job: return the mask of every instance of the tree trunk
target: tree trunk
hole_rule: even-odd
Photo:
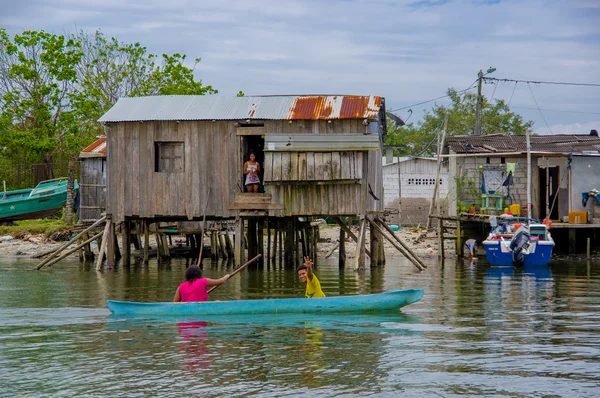
[[[67,194],[66,206],[65,219],[65,224],[69,225],[73,223],[73,215],[74,193],[74,180],[76,164],[77,159],[76,154],[72,154],[69,156],[68,171]]]

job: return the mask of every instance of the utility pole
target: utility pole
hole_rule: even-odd
[[[484,75],[482,70],[480,70],[478,74],[478,91],[476,105],[476,118],[475,131],[475,135],[480,135],[481,133],[481,113],[482,91],[482,79]]]
[[[485,75],[481,69],[478,73],[478,91],[476,105],[476,116],[475,135],[481,135],[481,127],[482,95],[482,89],[483,77],[487,75],[496,71],[496,68],[491,67],[487,69]]]

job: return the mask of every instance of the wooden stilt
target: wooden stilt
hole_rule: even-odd
[[[456,256],[460,258],[464,257],[464,249],[462,241],[462,223],[460,219],[459,218],[456,222],[456,241],[455,250]],[[440,222],[441,224],[441,219]]]
[[[123,225],[122,232],[123,259],[123,263],[126,267],[130,265],[131,233],[131,221],[125,221]]]
[[[279,232],[279,268],[281,269],[283,266],[283,254],[284,238],[285,234],[283,230],[282,230],[280,231]]]
[[[339,244],[339,269],[344,269],[345,267],[346,261],[345,230],[345,229],[340,227]]]
[[[243,243],[242,245],[244,234],[244,220],[239,217],[236,217],[235,226],[234,246],[235,258],[235,265],[238,266],[242,265],[244,258]]]
[[[229,259],[233,259],[234,257],[234,251],[232,242],[228,231],[224,231],[223,234],[225,242],[225,246],[228,258]]]
[[[144,264],[148,264],[149,260],[149,248],[150,244],[149,227],[149,222],[148,220],[144,220],[143,224],[144,228],[144,255],[143,260]]]
[[[257,266],[260,268],[264,268],[264,219],[261,218],[257,223],[258,228],[257,235],[257,249],[258,253],[256,253],[261,255],[257,262]]]
[[[358,239],[356,235],[347,227],[341,219],[340,217],[334,217],[336,221],[340,226],[340,227],[344,229],[347,235],[353,240],[358,243]],[[370,250],[366,249],[365,251],[368,256],[371,256]]]
[[[108,232],[104,234],[104,238],[107,242],[106,253],[106,267],[114,267],[116,260],[116,251],[115,247],[117,243],[116,241],[115,228],[111,218],[107,218],[107,224],[110,225]]]
[[[102,243],[99,250],[99,254],[96,260],[96,270],[99,270],[98,271],[102,269],[102,263],[107,250],[107,245],[108,237],[110,233],[112,222],[111,220],[107,218],[106,224],[104,229]]]
[[[130,227],[130,239],[133,243],[135,251],[142,249],[141,240],[142,229],[141,225],[139,221],[132,222],[133,228]]]
[[[83,249],[84,248],[80,247],[81,243],[84,239],[85,238],[81,237],[77,240],[78,244],[78,248],[79,246],[80,248],[78,250],[78,254],[79,260],[80,262],[84,262],[85,259]]]
[[[222,232],[217,232],[218,239],[219,241],[219,245],[224,259],[228,259],[229,257],[228,252],[227,254],[225,239],[224,232],[220,231]]]
[[[378,266],[382,267],[385,266],[386,262],[385,251],[384,241],[382,236],[380,236],[379,252],[378,259]]]
[[[286,223],[287,228],[286,233],[285,241],[284,256],[284,268],[293,268],[294,260],[293,248],[294,244],[294,233],[293,222],[289,221],[291,222]]]
[[[312,242],[312,253],[311,258],[313,262],[313,266],[318,266],[318,250],[319,230],[319,226],[315,226],[311,228]]]
[[[117,227],[121,228],[122,224],[121,222],[113,228],[113,237],[115,256],[115,263],[121,259],[122,257],[118,239],[117,234]]]
[[[267,247],[265,256],[262,257],[266,259],[266,265],[268,270],[270,268],[271,256],[271,226],[268,219],[267,219],[265,223],[266,224],[267,238]]]
[[[444,247],[444,233],[443,220],[441,219],[439,220],[438,233],[438,239],[439,257],[441,258],[445,258]]]
[[[258,248],[257,245],[257,222],[255,218],[249,218],[248,221],[247,233],[248,243],[248,258],[252,258],[256,257]],[[257,267],[254,264],[253,267]]]
[[[369,223],[370,235],[370,250],[371,254],[370,259],[370,267],[375,268],[379,266],[379,253],[380,255],[379,245],[383,243],[381,239],[380,235],[371,223]]]
[[[275,226],[273,230],[273,247],[271,253],[271,263],[272,261],[274,268],[276,264],[277,251],[278,245],[278,236],[279,234]]]
[[[306,231],[306,228],[302,228],[299,232],[300,232],[301,245],[302,251],[302,257],[309,256],[310,258],[310,255],[308,247],[307,237],[308,235]],[[312,229],[310,233],[314,232]]]
[[[93,239],[83,246],[84,256],[85,261],[92,261],[94,258],[95,257],[93,252],[91,249],[90,242],[94,240]],[[84,236],[85,238],[83,239],[88,240],[89,236],[89,233],[85,233]]]
[[[354,271],[361,271],[365,269],[365,254],[366,250],[365,246],[366,242],[366,222],[365,217],[361,215],[360,218],[360,225],[359,234],[357,238],[357,244],[356,255],[354,261]]]

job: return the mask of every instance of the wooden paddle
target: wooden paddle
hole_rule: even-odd
[[[262,254],[259,254],[246,263],[242,265],[230,274],[230,276],[228,280],[247,266],[252,263],[259,259],[261,256],[262,258]],[[217,286],[214,286],[207,291],[208,295],[210,293],[220,285],[215,285]]]

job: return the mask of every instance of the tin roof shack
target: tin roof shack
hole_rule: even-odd
[[[227,98],[215,96],[155,96],[120,99],[99,121],[105,123],[108,142],[108,194],[107,209],[116,223],[127,218],[157,221],[201,220],[206,210],[207,219],[226,219],[238,216],[240,210],[252,210],[247,216],[320,216],[362,215],[383,210],[383,192],[381,158],[381,147],[386,129],[384,98],[374,96],[276,96]],[[244,193],[243,165],[252,150],[261,166],[261,177],[266,193]]]
[[[81,151],[79,156],[80,164],[80,181],[79,185],[80,205],[80,210],[79,219],[84,223],[93,222],[101,218],[101,214],[105,211],[106,205],[106,152],[107,146],[106,141],[106,137],[99,137],[96,141]]]
[[[527,145],[525,136],[498,135],[448,137],[444,155],[449,158],[449,167],[450,177],[454,180],[450,187],[450,211],[455,212],[461,204],[477,202],[481,205],[482,188],[485,187],[485,194],[493,193],[502,197],[502,203],[497,206],[499,210],[513,204],[519,204],[524,216],[527,202]],[[581,209],[581,192],[599,185],[597,170],[600,170],[600,137],[586,135],[530,136],[532,211],[532,217],[543,219],[549,213],[552,220],[565,220],[569,212]],[[512,169],[512,184],[505,185],[508,175]]]
[[[435,180],[437,173],[437,159],[433,158],[413,157],[402,157],[394,158],[394,162],[383,165],[384,202],[385,208],[391,210],[391,222],[403,225],[426,225],[434,190]],[[440,184],[438,189],[440,201],[440,214],[448,214],[448,205],[447,198],[449,185],[448,180],[448,165],[446,160],[442,165],[440,172]]]

